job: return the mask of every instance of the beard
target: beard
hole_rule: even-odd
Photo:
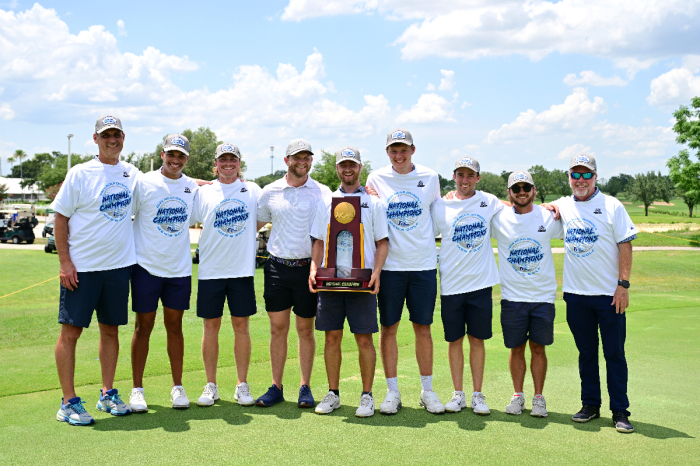
[[[530,191],[532,192],[528,193],[528,197],[523,201],[519,200],[514,194],[510,194],[511,202],[515,205],[519,207],[523,208],[527,206],[534,201],[534,191]]]
[[[305,168],[301,168],[293,164],[290,168],[291,173],[298,178],[302,178],[308,174],[310,170],[310,167]]]

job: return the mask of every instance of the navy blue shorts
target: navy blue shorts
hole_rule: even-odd
[[[380,277],[380,290],[378,294],[378,303],[381,325],[387,327],[394,325],[401,320],[405,300],[411,322],[421,325],[432,325],[437,293],[437,269],[421,271],[392,271],[382,270]]]
[[[492,337],[492,286],[483,289],[452,295],[441,296],[441,314],[446,342],[455,342],[467,334],[478,339],[485,340]]]
[[[505,300],[501,300],[501,322],[505,346],[509,348],[516,348],[526,343],[528,339],[540,345],[546,346],[553,344],[553,328],[555,316],[555,307],[553,303],[539,302],[517,302]]]
[[[304,266],[292,267],[268,259],[264,267],[264,298],[267,312],[280,312],[291,308],[295,315],[304,318],[311,318],[316,317],[318,294],[310,292],[308,282],[310,270],[310,265]]]
[[[343,330],[346,317],[351,331],[354,334],[370,334],[378,332],[377,313],[377,302],[376,295],[364,292],[322,292],[318,293],[319,297],[315,324],[316,330],[321,331]]]
[[[69,324],[79,327],[88,328],[92,318],[93,311],[96,311],[98,323],[108,325],[126,325],[128,321],[128,309],[129,283],[131,275],[131,266],[121,268],[101,271],[85,272],[77,272],[79,282],[78,287],[71,291],[60,285],[59,316],[58,322],[62,324]]]
[[[163,307],[182,311],[190,309],[191,286],[192,280],[191,276],[171,278],[154,276],[141,266],[136,264],[132,266],[131,277],[132,311],[139,313],[148,313],[155,312],[158,307],[158,301],[161,300]]]
[[[228,305],[231,316],[236,317],[248,317],[254,315],[257,311],[254,284],[254,277],[246,277],[198,280],[197,309],[197,316],[203,318],[219,318],[223,316],[224,303],[228,298]]]

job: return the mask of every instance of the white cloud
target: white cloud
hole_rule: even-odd
[[[124,21],[120,19],[120,20],[117,21],[118,33],[119,36],[127,36],[127,33],[125,29],[125,25]]]
[[[11,120],[15,117],[15,113],[7,102],[2,104],[0,104],[0,119],[7,120]]]
[[[488,143],[504,142],[516,139],[523,139],[554,132],[565,132],[575,128],[580,128],[592,121],[595,115],[605,113],[607,106],[601,97],[596,97],[591,101],[588,97],[587,89],[577,87],[565,100],[563,104],[552,105],[549,109],[538,113],[531,109],[521,113],[512,123],[502,125],[500,129],[489,131],[487,138]]]
[[[469,103],[466,101],[465,101],[461,104],[461,108],[464,109],[468,107],[474,105],[470,103]]]
[[[410,123],[419,124],[424,123],[447,122],[455,122],[451,115],[451,105],[445,98],[433,93],[421,95],[416,104],[409,110],[402,112],[397,118],[396,122],[399,124]]]
[[[700,57],[696,56],[687,58],[683,67],[675,68],[667,72],[652,80],[650,86],[650,93],[646,99],[649,104],[658,106],[671,108],[682,104],[687,105],[693,97],[700,95],[700,63],[698,63]]]
[[[438,88],[439,90],[452,91],[455,85],[454,75],[455,75],[454,71],[446,70],[440,70],[443,77]]]
[[[595,154],[590,147],[583,144],[578,143],[569,146],[560,151],[556,157],[549,159],[550,160],[570,160],[571,156],[578,155],[584,153],[588,154],[595,155]]]
[[[283,20],[300,21],[304,19],[331,15],[380,13],[387,19],[418,20],[409,26],[394,43],[402,47],[402,56],[407,59],[419,59],[432,56],[473,59],[485,56],[520,54],[539,60],[552,53],[570,53],[587,55],[611,59],[617,66],[628,70],[628,78],[632,78],[638,69],[646,69],[661,58],[696,53],[699,37],[697,25],[700,13],[700,2],[689,0],[620,0],[613,2],[606,0],[564,0],[557,2],[545,0],[437,0],[430,2],[415,0],[290,0],[282,16]]]
[[[430,83],[426,86],[426,90],[429,91],[434,91],[436,86],[431,83]]]
[[[563,81],[566,85],[571,86],[589,85],[596,86],[625,86],[629,83],[616,75],[609,78],[604,78],[593,71],[589,70],[580,72],[580,77],[577,77],[576,74],[568,74]]]

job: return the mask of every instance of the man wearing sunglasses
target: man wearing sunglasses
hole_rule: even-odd
[[[512,206],[502,210],[491,220],[492,236],[498,241],[499,270],[501,282],[501,322],[505,346],[510,349],[509,364],[515,392],[505,410],[507,414],[520,415],[525,405],[524,394],[524,381],[526,373],[525,351],[528,341],[531,354],[531,370],[534,386],[534,394],[530,415],[534,417],[547,417],[546,402],[542,395],[547,367],[546,346],[553,344],[556,293],[557,285],[551,249],[551,239],[560,239],[564,236],[561,222],[555,220],[551,212],[533,203],[536,195],[536,190],[532,176],[527,171],[515,171],[508,178],[508,196]]]
[[[607,373],[607,384],[613,421],[617,431],[629,434],[634,430],[629,420],[627,389],[628,372],[624,348],[626,329],[625,311],[629,304],[628,291],[632,260],[632,242],[638,232],[622,204],[616,198],[603,194],[595,185],[597,178],[597,166],[594,156],[585,154],[572,157],[569,168],[570,184],[574,195],[557,200],[565,232],[565,254],[563,282],[564,299],[567,305],[567,320],[579,352],[582,409],[571,418],[576,422],[587,422],[600,416],[601,396],[598,359],[598,330],[602,341]]]

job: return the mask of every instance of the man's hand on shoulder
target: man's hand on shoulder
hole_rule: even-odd
[[[455,198],[456,194],[456,190],[454,190],[444,194],[446,195],[442,198],[446,200],[451,200]]]
[[[209,181],[198,179],[194,179],[192,180],[196,182],[198,186],[210,185],[213,184],[213,181]]]
[[[540,205],[542,206],[541,207],[552,212],[553,212],[554,218],[556,221],[560,220],[560,215],[559,206],[555,204],[544,203]]]
[[[368,186],[365,186],[365,188],[366,192],[372,196],[379,197],[378,193],[375,190]]]

